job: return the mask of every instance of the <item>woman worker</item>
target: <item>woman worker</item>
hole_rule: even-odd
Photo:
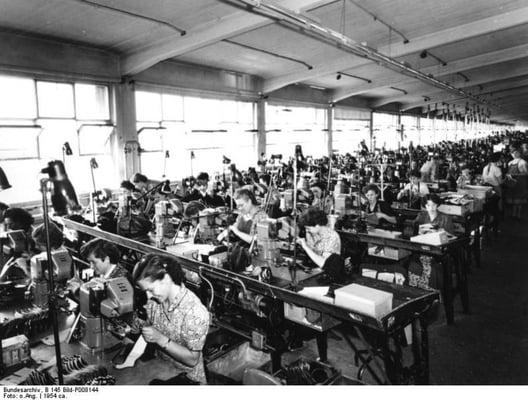
[[[385,221],[392,224],[396,224],[397,223],[395,215],[389,204],[382,200],[379,200],[380,192],[379,188],[376,185],[372,184],[365,187],[364,193],[367,200],[363,210],[367,213],[367,219],[377,226],[380,223]]]
[[[412,263],[409,267],[409,285],[426,289],[434,288],[439,289],[442,283],[441,268],[440,266],[433,268],[435,262],[431,256],[422,254],[419,258],[419,263]],[[426,230],[434,230],[443,229],[448,233],[453,234],[453,225],[451,217],[438,211],[438,207],[441,203],[440,198],[435,194],[428,194],[423,199],[426,210],[419,213],[414,222],[417,225],[429,225]]]
[[[527,174],[528,176],[528,163],[521,156],[521,151],[515,148],[512,153],[513,159],[508,164],[508,171],[505,192],[505,203],[511,207],[511,215],[513,218],[520,219],[522,214],[522,208],[527,201],[528,191]]]
[[[249,244],[253,241],[256,230],[257,223],[267,218],[266,213],[260,209],[256,200],[255,196],[251,190],[244,188],[237,190],[235,196],[235,200],[239,214],[234,224],[230,226],[220,234],[217,238],[220,241],[226,237],[230,231],[232,232],[245,243]]]
[[[173,258],[151,254],[147,254],[140,261],[133,270],[133,280],[136,285],[147,294],[148,300],[146,307],[148,319],[151,325],[142,327],[142,335],[146,342],[157,345],[159,357],[173,363],[178,372],[185,372],[190,379],[206,384],[202,352],[209,326],[209,314],[206,308],[194,293],[187,289],[183,283],[184,274],[180,265]]]
[[[306,229],[306,238],[298,238],[297,241],[312,261],[316,264],[318,268],[322,268],[333,280],[338,281],[343,279],[344,269],[344,262],[340,256],[341,252],[341,241],[337,232],[329,227],[326,212],[315,208],[310,208],[301,215],[298,224]]]

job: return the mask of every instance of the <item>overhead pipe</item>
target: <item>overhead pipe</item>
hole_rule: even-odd
[[[251,12],[264,15],[279,22],[286,23],[298,28],[304,33],[309,33],[325,41],[334,43],[340,49],[348,52],[360,57],[368,59],[384,67],[425,82],[441,89],[449,91],[479,103],[492,106],[503,111],[502,107],[482,100],[477,97],[458,88],[448,83],[435,78],[418,70],[416,70],[390,57],[385,55],[366,45],[357,43],[350,38],[330,28],[325,27],[303,15],[296,12],[273,3],[260,0],[222,0],[231,4],[237,4]]]

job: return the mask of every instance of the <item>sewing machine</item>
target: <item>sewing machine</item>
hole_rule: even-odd
[[[47,260],[47,254],[43,252],[32,257],[30,261],[30,272],[31,282],[27,289],[26,296],[30,298],[33,304],[43,308],[47,308],[49,300],[48,269]],[[53,267],[54,280],[59,283],[64,282],[72,277],[72,270],[73,260],[69,253],[66,249],[58,249],[51,252]]]
[[[84,328],[81,329],[80,343],[91,349],[101,349],[105,347],[104,338],[107,328],[103,318],[112,319],[120,317],[133,311],[134,301],[134,294],[132,286],[128,280],[122,277],[105,280],[92,280],[82,285],[80,289],[80,314],[79,321]]]
[[[257,246],[257,254],[252,259],[252,263],[254,266],[267,267],[275,267],[280,260],[280,248],[281,248],[278,234],[281,224],[277,220],[271,219],[267,219],[257,223],[257,236],[256,240]]]

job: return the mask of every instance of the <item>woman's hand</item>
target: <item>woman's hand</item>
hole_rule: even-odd
[[[303,249],[307,246],[306,239],[304,238],[297,238],[297,244],[302,245],[300,246],[304,248]]]
[[[151,326],[147,326],[142,328],[142,335],[147,342],[150,343],[154,343],[159,345],[164,344],[168,341],[167,340],[166,336],[164,335],[156,329]]]
[[[226,238],[227,238],[228,235],[230,230],[233,227],[229,226],[217,236],[217,240],[220,242]]]

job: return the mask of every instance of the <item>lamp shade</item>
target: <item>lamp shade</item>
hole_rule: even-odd
[[[52,188],[51,199],[52,205],[57,215],[65,215],[80,208],[75,191],[67,176],[63,162],[58,160],[48,162],[48,166],[40,171],[49,175],[50,181],[52,184]]]
[[[11,188],[11,186],[9,182],[5,173],[1,167],[0,168],[0,191],[3,190],[10,188]]]
[[[160,189],[160,193],[165,194],[171,194],[172,192],[171,185],[170,187],[170,182],[169,180],[165,180],[162,185]]]

